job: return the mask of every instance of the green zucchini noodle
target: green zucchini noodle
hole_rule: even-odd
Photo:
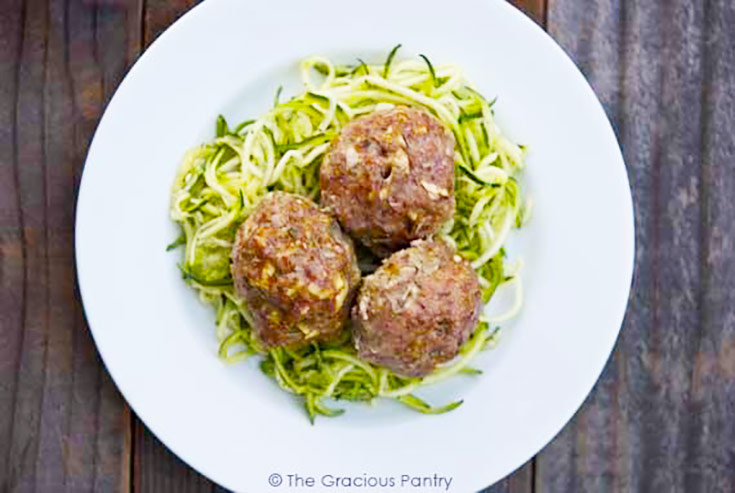
[[[180,266],[184,280],[197,291],[201,300],[215,308],[220,357],[228,362],[239,361],[251,355],[262,354],[261,370],[286,390],[301,396],[312,423],[316,415],[333,416],[343,412],[327,407],[326,400],[371,401],[379,397],[395,399],[423,413],[440,413],[456,408],[462,401],[434,408],[414,395],[415,389],[460,374],[478,374],[468,366],[478,352],[496,343],[498,326],[519,312],[521,304],[520,266],[505,266],[503,245],[511,229],[522,225],[530,214],[529,202],[524,204],[517,179],[523,168],[525,149],[504,137],[494,121],[493,104],[474,89],[459,67],[452,65],[432,65],[426,57],[394,61],[395,48],[384,65],[337,65],[322,57],[310,57],[300,64],[305,91],[285,102],[279,102],[280,88],[272,109],[256,120],[246,121],[232,128],[219,116],[214,140],[188,151],[180,167],[171,193],[171,218],[181,226],[181,235],[170,247],[185,246]],[[273,190],[283,190],[319,200],[319,166],[331,142],[350,119],[396,105],[407,105],[425,109],[442,121],[455,134],[456,214],[439,234],[469,261],[479,276],[485,304],[502,283],[512,283],[516,301],[507,313],[483,319],[457,358],[424,378],[406,378],[359,359],[347,333],[342,341],[330,345],[314,344],[299,350],[260,347],[252,332],[252,318],[245,303],[235,295],[230,270],[230,254],[236,230],[263,195]]]

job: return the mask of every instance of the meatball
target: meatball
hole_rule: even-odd
[[[310,201],[297,195],[275,192],[265,196],[238,230],[232,252],[232,272],[236,293],[246,301],[254,319],[254,331],[257,338],[266,348],[275,346],[295,348],[313,341],[327,341],[337,338],[342,332],[349,315],[349,310],[360,276],[352,241],[342,232],[336,220]]]
[[[480,286],[476,274],[468,262],[459,256],[455,250],[442,241],[434,240],[425,241],[417,240],[408,248],[397,252],[383,262],[376,272],[365,278],[352,311],[354,343],[361,358],[406,376],[422,376],[434,371],[435,365],[452,360],[477,326],[482,303]]]
[[[348,234],[359,240],[379,256],[384,257],[396,250],[407,246],[412,240],[425,238],[436,232],[454,214],[454,155],[455,141],[453,135],[439,120],[422,110],[400,106],[358,118],[345,125],[337,139],[333,143],[320,168],[321,204],[333,211]]]

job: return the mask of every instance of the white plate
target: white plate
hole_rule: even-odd
[[[107,368],[135,412],[171,450],[196,469],[227,488],[251,492],[287,490],[295,475],[314,478],[314,487],[302,486],[295,491],[445,491],[445,486],[401,484],[402,476],[451,478],[450,492],[478,490],[502,478],[538,452],[574,414],[596,381],[612,349],[622,321],[632,275],[634,236],[631,198],[624,164],[611,126],[590,87],[561,49],[537,26],[502,0],[344,2],[340,0],[245,2],[238,0],[208,0],[188,13],[153,44],[120,85],[97,130],[86,162],[78,206],[76,246],[79,279],[89,325]],[[537,203],[531,224],[515,238],[514,252],[524,255],[525,308],[513,327],[507,328],[498,348],[482,355],[483,376],[457,378],[425,394],[435,402],[462,396],[465,405],[446,415],[424,416],[387,401],[376,407],[352,405],[340,419],[320,419],[312,427],[295,400],[258,371],[256,361],[227,367],[217,358],[213,314],[181,280],[176,265],[178,254],[163,249],[178,234],[168,215],[170,185],[185,149],[212,136],[214,119],[221,112],[235,122],[259,114],[270,106],[275,88],[286,81],[286,94],[296,92],[298,60],[319,53],[349,63],[357,56],[379,62],[398,41],[404,44],[403,57],[425,52],[434,62],[458,62],[487,96],[500,96],[495,108],[500,126],[510,137],[531,147],[525,183]],[[395,488],[359,486],[369,477],[394,479]],[[332,486],[330,477],[358,477],[352,488]]]

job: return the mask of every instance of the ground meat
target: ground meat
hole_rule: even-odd
[[[329,341],[340,335],[348,318],[350,305],[360,277],[352,242],[341,230],[336,220],[307,199],[293,194],[274,192],[264,198],[238,230],[232,253],[232,273],[237,294],[246,301],[255,321],[254,333],[265,347],[282,346],[291,348],[301,346],[311,341]]]
[[[482,305],[480,288],[476,274],[468,262],[460,257],[454,250],[441,240],[415,241],[411,247],[397,252],[387,259],[375,273],[365,278],[352,311],[353,337],[360,358],[388,368],[399,374],[410,376],[420,376],[430,373],[436,365],[452,359],[477,326]]]
[[[454,214],[454,153],[455,141],[451,132],[436,118],[421,110],[401,106],[385,111],[378,111],[348,123],[333,143],[321,166],[320,175],[322,205],[333,211],[348,234],[359,240],[380,256],[386,256],[416,239],[425,238],[436,232]]]

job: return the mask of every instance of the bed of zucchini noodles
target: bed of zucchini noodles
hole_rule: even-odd
[[[171,217],[181,226],[182,234],[168,249],[185,246],[180,267],[185,281],[198,292],[201,299],[215,308],[220,357],[231,363],[255,354],[264,354],[260,368],[284,389],[301,396],[312,423],[316,415],[335,416],[343,411],[329,407],[326,399],[368,401],[381,397],[395,399],[423,413],[442,413],[458,407],[462,400],[434,408],[413,394],[416,389],[461,373],[480,373],[468,365],[478,352],[496,342],[497,325],[513,317],[520,310],[522,294],[516,266],[505,265],[503,245],[511,229],[523,225],[530,211],[530,203],[523,202],[517,178],[523,167],[525,149],[504,137],[495,124],[491,103],[473,88],[459,67],[448,65],[433,66],[426,57],[394,61],[398,45],[381,65],[369,65],[359,60],[355,65],[336,65],[326,58],[311,57],[300,63],[305,92],[282,103],[278,89],[272,109],[260,117],[230,128],[222,116],[217,120],[215,140],[188,151],[180,167],[172,190]],[[457,358],[424,378],[406,378],[358,359],[347,333],[343,341],[330,345],[313,344],[299,351],[277,348],[264,351],[253,337],[251,317],[244,302],[235,295],[230,272],[230,253],[236,229],[263,195],[272,190],[284,190],[319,200],[319,165],[332,140],[347,121],[393,105],[408,105],[426,109],[451,129],[456,139],[456,211],[454,219],[443,227],[440,236],[455,247],[477,270],[486,303],[500,284],[513,283],[516,299],[507,312],[490,319],[484,318]]]

